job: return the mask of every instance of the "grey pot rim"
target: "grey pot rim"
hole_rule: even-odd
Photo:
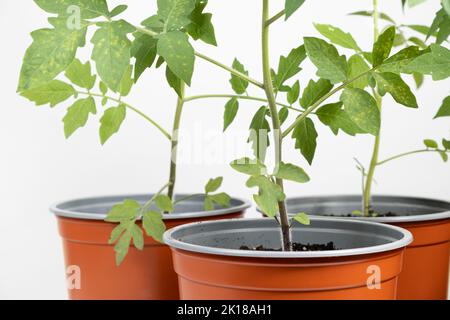
[[[395,226],[366,221],[359,221],[351,219],[338,219],[326,217],[314,216],[310,221],[316,221],[323,220],[332,221],[338,223],[344,221],[348,223],[383,226],[387,229],[395,230],[403,234],[403,238],[386,244],[367,247],[348,249],[320,251],[297,252],[261,251],[242,250],[210,247],[191,244],[175,239],[172,235],[177,231],[201,224],[204,225],[219,224],[236,221],[262,221],[267,218],[256,218],[230,219],[215,221],[207,221],[190,223],[175,227],[165,232],[163,237],[164,243],[172,248],[190,252],[219,256],[227,256],[247,258],[256,258],[291,259],[306,258],[304,259],[323,258],[331,258],[348,257],[386,252],[404,248],[413,242],[413,236],[408,230]]]
[[[369,221],[383,223],[398,223],[421,222],[434,221],[439,220],[450,219],[450,210],[446,211],[429,214],[415,215],[406,216],[388,217],[345,217],[333,216],[333,218],[342,219],[349,219],[361,221]],[[399,195],[394,195],[376,194],[378,195],[373,195],[372,199],[380,199],[382,198],[396,200],[412,201],[437,202],[446,203],[450,205],[448,201],[443,200],[424,197],[419,197]],[[329,198],[362,197],[359,195],[353,194],[339,195],[335,194],[333,195],[327,194],[329,195],[310,196],[292,197],[288,198],[288,201],[294,199],[321,198]],[[291,215],[297,214],[293,212],[289,212],[290,216]],[[319,215],[311,215],[309,216],[322,217]],[[261,212],[258,208],[256,209]]]
[[[90,212],[79,212],[72,210],[62,209],[61,207],[65,204],[84,200],[87,201],[113,199],[117,198],[117,202],[121,200],[152,196],[152,194],[139,193],[137,194],[128,194],[110,195],[74,198],[53,203],[49,208],[50,212],[59,217],[95,221],[102,221],[106,218],[107,214],[102,214]],[[240,203],[239,205],[208,211],[200,211],[171,214],[163,214],[163,220],[167,221],[170,220],[175,220],[190,219],[211,217],[231,214],[245,211],[252,206],[248,200],[237,197],[231,197],[231,201],[235,201]],[[180,197],[189,196],[189,194],[180,194],[175,195]]]

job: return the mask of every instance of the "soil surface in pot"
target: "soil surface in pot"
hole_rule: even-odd
[[[323,251],[338,250],[335,245],[334,242],[329,242],[326,244],[311,244],[293,243],[293,251],[297,252],[302,251]],[[240,247],[240,250],[261,251],[282,251],[281,247],[277,249],[264,247],[263,245],[256,246],[254,247],[249,247],[244,245]]]
[[[380,217],[395,217],[410,216],[410,214],[401,214],[393,212],[379,213],[374,211],[370,211],[369,213],[369,217],[371,218]],[[346,214],[327,214],[323,216],[332,217],[352,217],[350,218],[359,217],[364,217],[362,214],[358,213],[350,213]]]

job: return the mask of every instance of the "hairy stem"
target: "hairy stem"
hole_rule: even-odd
[[[392,161],[398,159],[408,156],[416,154],[425,153],[436,153],[434,152],[441,153],[450,153],[450,150],[434,149],[419,149],[421,150],[416,150],[399,154],[388,158],[384,160],[377,162],[376,166],[380,166],[387,163]]]
[[[185,85],[186,84],[182,83],[180,93],[182,95],[178,97],[176,110],[174,119],[172,135],[171,144],[171,156],[170,167],[169,180],[170,184],[168,188],[168,197],[173,201],[174,197],[174,193],[176,181],[177,169],[178,143],[180,123],[184,104],[184,99]]]
[[[81,94],[86,95],[93,97],[98,97],[105,98],[111,101],[121,104],[139,115],[149,122],[161,132],[167,139],[171,140],[172,138],[170,134],[160,125],[155,121],[144,113],[138,109],[123,101],[119,99],[104,95],[97,93],[96,93],[77,91],[77,94]]]
[[[278,165],[282,159],[282,138],[280,128],[280,123],[274,91],[270,67],[269,42],[269,26],[267,22],[269,18],[269,0],[263,0],[262,35],[262,49],[264,82],[264,86],[270,110],[273,128],[275,153],[275,164]],[[278,203],[279,209],[280,221],[282,237],[282,245],[284,251],[292,251],[292,239],[288,215],[284,201]],[[277,178],[276,182],[283,190],[283,180]]]

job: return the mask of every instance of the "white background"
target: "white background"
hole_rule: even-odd
[[[161,135],[135,115],[130,113],[119,134],[113,137],[105,147],[101,147],[98,138],[98,118],[90,120],[86,128],[79,131],[68,142],[64,139],[61,120],[68,105],[62,105],[52,110],[47,107],[37,107],[15,93],[23,53],[31,42],[30,31],[47,26],[46,15],[32,1],[20,0],[10,1],[0,0],[1,57],[0,62],[1,99],[0,128],[0,298],[51,299],[62,299],[66,298],[62,252],[54,218],[47,209],[51,203],[63,199],[88,196],[140,192],[153,192],[167,181],[169,144]],[[354,138],[341,134],[336,138],[327,127],[318,124],[319,134],[317,154],[313,166],[309,167],[290,142],[286,146],[286,159],[304,167],[313,179],[307,185],[287,185],[288,195],[309,195],[343,193],[356,193],[360,191],[360,177],[353,160],[356,155],[364,164],[368,162],[373,138],[368,136]],[[417,95],[421,110],[412,110],[396,105],[390,97],[385,98],[381,157],[421,147],[423,138],[450,138],[450,119],[432,120],[443,98],[450,93],[449,82],[432,83],[430,78]],[[260,59],[260,0],[211,0],[208,10],[214,14],[219,49],[196,42],[195,48],[229,65],[236,55],[246,66],[254,78],[261,78]],[[317,35],[312,22],[330,23],[351,32],[364,48],[369,50],[372,37],[371,19],[350,17],[345,14],[358,10],[370,10],[371,0],[307,1],[301,10],[286,23],[277,23],[272,30],[272,64],[277,65],[279,55],[302,43],[302,36]],[[377,172],[375,193],[430,197],[450,200],[450,168],[435,153],[406,159],[387,165]],[[127,100],[160,121],[164,127],[170,129],[176,96],[167,86],[161,70],[146,73]],[[221,175],[225,176],[224,187],[229,193],[247,198],[252,194],[244,186],[244,178],[231,170],[226,163],[237,155],[228,154],[219,164],[185,164],[180,167],[178,192],[199,192],[208,178]],[[187,105],[184,116],[184,127],[190,134],[201,127],[217,138],[232,137],[233,131],[221,136],[224,100],[204,100]],[[195,78],[188,94],[213,93],[231,93],[228,74],[202,61],[197,61]],[[426,4],[402,13],[400,1],[380,0],[380,7],[401,23],[430,23],[438,6],[438,1],[430,0]],[[123,16],[136,24],[156,11],[154,1],[129,1],[130,7]],[[236,121],[231,128],[247,128],[252,115],[260,105],[252,102],[243,102]],[[303,89],[316,70],[308,65],[302,73],[301,82]],[[203,145],[208,148],[222,146],[219,140],[204,137]],[[274,13],[280,9],[284,1],[278,0],[274,2]],[[246,138],[242,133],[238,133],[240,142]],[[262,92],[252,90],[253,94],[262,96]],[[81,56],[84,61],[87,57],[85,49]],[[110,1],[111,7],[120,1]]]

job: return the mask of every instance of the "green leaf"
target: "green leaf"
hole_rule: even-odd
[[[78,48],[85,46],[86,26],[84,22],[79,29],[68,29],[66,19],[62,18],[50,18],[49,21],[54,28],[50,29],[42,29],[31,32],[33,42],[26,52],[24,57],[19,79],[18,90],[20,92],[25,90],[43,85],[52,80],[69,66],[74,59]]]
[[[450,18],[450,0],[442,0],[442,3],[443,7],[447,13]]]
[[[208,0],[196,0],[196,4],[195,8],[190,17],[191,23],[187,26],[187,30],[191,37],[195,40],[199,39],[203,41],[208,44],[212,45],[217,46],[217,44],[214,27],[212,23],[212,14],[208,13],[202,13],[207,4]]]
[[[392,49],[396,33],[396,28],[393,26],[387,29],[379,36],[377,41],[374,44],[372,52],[373,58],[373,67],[376,67],[382,64],[389,56]]]
[[[76,58],[66,70],[65,75],[72,83],[81,87],[89,90],[93,88],[95,84],[96,80],[96,76],[91,74],[91,66],[89,61],[83,64]]]
[[[290,89],[287,94],[287,100],[290,105],[292,105],[296,103],[299,98],[300,92],[300,84],[298,79]]]
[[[62,102],[65,101],[76,94],[75,89],[70,85],[61,81],[57,80],[53,80],[44,85],[23,91],[21,95],[29,100],[34,102],[38,106],[48,104],[53,107]]]
[[[96,111],[95,100],[91,97],[87,97],[89,98],[79,100],[75,102],[72,106],[68,108],[67,113],[63,120],[64,126],[65,137],[68,138],[78,129],[85,126],[87,122],[90,113],[96,115]]]
[[[348,62],[348,78],[353,79],[370,70],[370,68],[361,56],[357,54],[351,56]],[[369,85],[369,73],[368,75],[363,76],[349,84],[349,87],[364,89]]]
[[[408,41],[416,45],[420,48],[422,49],[426,49],[427,47],[426,43],[422,40],[416,37],[411,37],[407,39],[409,40]]]
[[[100,80],[99,86],[100,92],[101,90],[102,95],[106,95],[106,94],[108,91],[108,89],[106,85],[101,81]]]
[[[153,211],[149,211],[144,214],[142,219],[143,223],[143,227],[147,235],[151,237],[157,241],[162,243],[163,241],[163,235],[166,229],[163,219],[162,215],[160,213]]]
[[[288,80],[293,77],[301,71],[300,65],[306,57],[305,47],[303,45],[292,50],[287,57],[281,56],[279,61],[278,70],[274,78],[274,87],[278,90],[282,88],[284,83]]]
[[[143,250],[144,246],[144,237],[142,229],[137,225],[135,223],[131,223],[133,224],[130,224],[129,231],[131,234],[135,248],[136,248],[139,250]]]
[[[424,80],[424,76],[421,74],[417,73],[413,73],[413,78],[415,82],[417,90],[418,89],[423,85]]]
[[[163,57],[170,69],[174,74],[188,85],[190,85],[193,73],[195,60],[194,50],[188,40],[188,36],[182,32],[178,31],[171,31],[171,32],[161,35],[158,41],[157,48],[158,54]]]
[[[289,109],[286,107],[284,107],[280,109],[279,113],[280,125],[282,125],[287,119],[289,115]]]
[[[415,46],[411,46],[403,49],[386,60],[376,69],[380,72],[387,72],[400,73],[405,72],[405,67],[410,63],[416,58],[422,54],[423,54],[419,47]]]
[[[433,44],[431,47],[431,52],[423,54],[416,58],[405,67],[406,71],[410,73],[414,72],[428,75],[432,75],[433,81],[442,80],[450,77],[450,50],[447,49],[439,45]]]
[[[231,198],[228,194],[224,193],[221,193],[213,195],[208,195],[209,198],[215,203],[219,205],[224,208],[230,207],[230,204]]]
[[[182,97],[183,93],[183,82],[172,72],[168,66],[167,65],[166,72],[166,78],[168,83],[170,87],[174,89],[174,90],[180,98]]]
[[[255,201],[258,206],[267,216],[272,217],[276,216],[278,212],[278,204],[280,201],[284,201],[286,197],[281,187],[273,182],[268,178],[264,176],[254,176],[249,178],[246,185],[250,188],[256,187],[260,188],[259,189],[258,195],[254,195],[253,197]]]
[[[118,5],[110,12],[109,16],[110,18],[115,17],[124,12],[128,7],[127,5]]]
[[[121,223],[115,227],[111,233],[110,238],[108,242],[110,244],[114,244],[122,235],[127,228],[128,221],[124,223]]]
[[[232,74],[231,76],[230,83],[232,87],[232,88],[236,93],[240,95],[245,93],[248,87],[249,83],[245,80]],[[244,65],[242,64],[235,58],[233,62],[232,67],[234,70],[238,71],[243,74],[248,75],[248,71],[246,71]]]
[[[437,152],[439,153],[441,157],[444,162],[448,162],[449,158],[447,153],[442,151]]]
[[[418,108],[418,106],[416,98],[409,87],[402,79],[399,75],[392,73],[380,73],[374,72],[373,75],[377,82],[378,86],[383,92],[387,92],[391,94],[395,101],[405,106],[412,108]]]
[[[269,138],[270,126],[266,118],[267,112],[267,107],[263,106],[256,112],[252,120],[249,128],[250,130],[250,134],[248,142],[252,144],[252,148],[254,152],[255,157],[260,160],[264,161],[266,155],[267,147],[269,146],[270,142]]]
[[[298,213],[293,217],[293,221],[294,220],[303,225],[310,225],[310,220],[309,216],[305,213]]]
[[[293,132],[292,137],[295,141],[295,148],[300,150],[302,154],[311,166],[313,161],[317,145],[317,139],[318,135],[313,121],[309,118],[305,118],[297,124]]]
[[[450,140],[442,139],[442,144],[444,149],[446,150],[450,150]]]
[[[116,265],[119,266],[121,265],[128,253],[131,242],[132,236],[131,232],[127,229],[123,235],[120,238],[114,248],[114,249],[116,253]]]
[[[135,39],[132,43],[131,50],[131,56],[135,58],[135,70],[134,72],[135,82],[138,80],[144,71],[152,66],[156,58],[157,50],[157,40],[154,38],[148,35],[140,33],[135,33],[134,35]]]
[[[414,31],[426,36],[430,33],[430,27],[423,25],[419,25],[416,24],[412,25],[404,25],[404,27],[406,27]]]
[[[142,25],[151,30],[157,33],[163,33],[164,31],[164,22],[160,16],[158,15],[152,15],[152,16],[148,18],[141,22]]]
[[[231,124],[234,120],[237,114],[239,107],[239,103],[237,98],[233,98],[229,100],[225,106],[224,119],[224,124],[223,131],[227,131],[226,130]]]
[[[74,10],[69,10],[73,7],[77,7],[80,11],[81,17],[84,19],[91,19],[96,18],[100,16],[109,16],[109,12],[106,0],[43,0],[34,0],[35,2],[40,8],[49,13],[57,14],[60,16],[66,16],[74,14]]]
[[[347,77],[347,70],[348,68],[345,56],[340,56],[336,48],[332,45],[318,38],[306,37],[304,39],[306,51],[308,56],[312,62],[318,69],[317,75],[318,77],[330,80],[334,84],[345,81]]]
[[[339,45],[345,48],[352,49],[357,51],[361,51],[361,50],[354,39],[350,33],[347,33],[336,27],[326,24],[314,24],[317,31],[325,37],[329,39],[333,44]]]
[[[358,12],[353,12],[348,15],[351,15],[362,16],[372,18],[373,16],[373,11],[356,11]],[[391,23],[396,24],[396,22],[389,16],[386,13],[378,12],[379,18],[383,20],[387,21]]]
[[[266,174],[267,170],[266,166],[261,162],[257,160],[252,160],[248,158],[242,158],[234,161],[230,164],[233,169],[241,173],[252,176],[257,176]]]
[[[353,122],[360,128],[366,132],[376,136],[379,134],[381,120],[380,117],[380,111],[374,98],[364,90],[353,88],[349,88],[344,91],[341,96],[341,100],[344,104],[345,111]]]
[[[105,221],[110,222],[124,222],[129,221],[136,218],[138,212],[141,208],[141,204],[135,200],[127,199],[121,203],[114,205],[112,209],[109,212]]]
[[[205,187],[205,193],[212,193],[218,190],[221,186],[223,181],[223,177],[217,177],[217,178],[209,180]]]
[[[438,148],[438,144],[435,140],[429,139],[425,139],[423,142],[426,147],[429,148],[436,149]]]
[[[274,176],[278,178],[296,182],[301,183],[305,183],[310,181],[310,179],[306,172],[301,168],[295,165],[281,162],[278,166],[277,170],[274,174]]]
[[[195,4],[194,0],[157,0],[158,8],[158,15],[165,21],[164,30],[169,31],[178,30],[188,25],[191,21],[189,17],[194,9],[195,8]]]
[[[132,75],[133,69],[131,65],[127,68],[127,69],[123,76],[121,80],[119,91],[120,95],[123,97],[127,96],[130,92],[134,82]]]
[[[204,207],[205,211],[211,211],[215,209],[215,206],[213,200],[208,196],[206,196],[204,200]]]
[[[158,208],[163,212],[173,212],[174,210],[174,206],[171,199],[166,195],[160,195],[155,199],[155,203]]]
[[[126,36],[136,30],[130,24],[123,20],[118,21],[114,21],[98,23],[100,27],[95,33],[91,41],[94,46],[92,53],[92,58],[96,63],[96,68],[99,75],[103,82],[114,92],[119,92],[121,81],[130,64],[131,54],[130,55],[131,42]]]
[[[353,136],[359,133],[364,133],[350,118],[348,114],[342,109],[343,103],[341,102],[325,105],[316,111],[316,114],[321,122],[329,127],[336,136],[340,129],[349,135]]]
[[[285,0],[285,18],[286,20],[290,17],[302,6],[305,1],[306,0]]]
[[[437,118],[450,116],[450,96],[444,99],[440,108],[434,118],[435,119]]]
[[[412,8],[413,7],[418,5],[426,1],[427,0],[407,0],[408,7]]]
[[[310,80],[307,86],[304,90],[300,102],[301,106],[305,109],[309,108],[325,95],[330,92],[333,86],[329,80],[323,79],[319,79],[317,82]]]
[[[109,139],[113,135],[118,132],[126,116],[126,107],[122,104],[117,107],[110,108],[105,111],[103,116],[100,121],[101,125],[100,128],[100,132],[101,144],[104,145]]]

